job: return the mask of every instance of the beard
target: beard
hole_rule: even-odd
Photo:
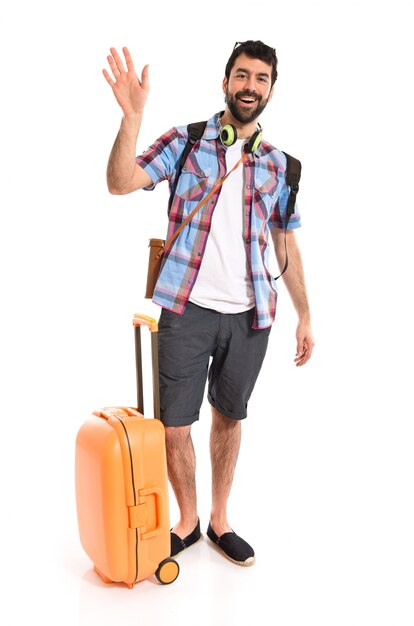
[[[247,124],[257,119],[266,107],[268,103],[268,99],[263,100],[263,98],[257,94],[246,91],[239,91],[234,96],[230,94],[228,90],[226,90],[226,96],[225,100],[229,110],[235,120],[243,124]],[[239,104],[239,97],[248,96],[256,98],[257,104],[255,107],[250,108],[246,108]]]

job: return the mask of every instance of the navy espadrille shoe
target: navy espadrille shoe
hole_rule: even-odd
[[[200,520],[199,520],[194,530],[186,537],[182,539],[176,534],[170,531],[171,541],[171,552],[170,556],[172,557],[194,544],[202,538],[202,535],[200,529]]]
[[[237,535],[234,531],[225,533],[219,537],[215,533],[210,523],[207,530],[207,535],[212,542],[216,544],[228,559],[237,564],[243,566],[249,566],[254,564],[255,560],[255,554],[253,549],[247,542]]]

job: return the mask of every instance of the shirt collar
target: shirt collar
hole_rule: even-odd
[[[204,136],[205,140],[212,140],[218,138],[221,130],[221,125],[219,119],[223,112],[218,112],[212,117],[208,120]]]

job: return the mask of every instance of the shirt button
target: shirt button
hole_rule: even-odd
[[[246,186],[247,189],[251,189],[251,186],[249,185]]]
[[[189,279],[188,282],[188,284],[193,284],[194,280],[193,282],[193,279]]]

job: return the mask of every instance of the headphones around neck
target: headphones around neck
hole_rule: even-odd
[[[221,129],[220,136],[220,140],[223,145],[227,147],[231,146],[238,140],[237,131],[233,124],[227,124]],[[244,151],[248,153],[256,151],[259,147],[262,141],[263,132],[261,127],[258,123],[258,129],[249,139],[244,146]]]

